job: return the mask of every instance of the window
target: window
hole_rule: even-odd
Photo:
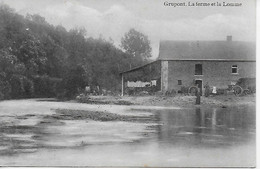
[[[238,74],[238,66],[236,65],[232,65],[232,69],[231,70],[232,74]]]
[[[178,80],[178,85],[182,85],[182,80]]]
[[[195,75],[202,75],[202,64],[195,64]]]

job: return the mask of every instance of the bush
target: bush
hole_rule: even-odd
[[[176,91],[173,89],[169,91],[166,91],[165,94],[167,96],[175,96],[176,95]]]
[[[6,99],[10,99],[11,95],[11,86],[9,82],[5,81],[0,79],[0,100]]]
[[[57,97],[59,92],[60,92],[58,88],[59,88],[61,81],[61,79],[57,78],[50,77],[46,75],[42,76],[38,76],[34,77],[34,81],[35,95],[37,97]]]
[[[77,96],[76,95],[76,100],[81,103],[87,103],[90,99],[90,97],[89,96],[82,93],[83,94],[81,94]]]
[[[180,91],[177,92],[180,93],[187,95],[189,92],[189,87],[182,86]]]
[[[11,97],[14,98],[23,98],[32,97],[34,93],[34,88],[33,81],[24,76],[20,75],[13,75],[11,79],[10,78],[11,90]]]
[[[23,78],[23,82],[24,92],[23,96],[27,98],[29,97],[33,97],[34,95],[34,85],[33,81],[27,78]]]

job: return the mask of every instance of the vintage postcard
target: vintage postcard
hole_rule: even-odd
[[[18,167],[22,166],[37,167],[238,167],[256,167],[256,0],[83,0],[0,0],[0,167]]]

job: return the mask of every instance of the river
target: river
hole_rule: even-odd
[[[99,167],[103,166],[110,167],[220,167],[251,167],[255,166],[256,157],[256,144],[255,140],[256,134],[256,125],[255,108],[250,106],[207,108],[197,106],[193,108],[184,108],[172,107],[172,108],[145,106],[101,105],[60,102],[51,100],[37,99],[30,99],[26,100],[13,100],[0,102],[0,166],[78,166]]]

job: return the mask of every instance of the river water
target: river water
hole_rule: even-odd
[[[91,105],[75,103],[69,103],[33,100],[0,101],[0,166],[81,166],[146,167],[251,167],[255,166],[255,147],[256,125],[255,108],[251,106],[204,108],[197,107],[193,108],[168,108],[158,107],[136,106],[104,105]],[[90,116],[85,116],[91,111],[95,111],[104,112],[102,119]],[[108,118],[111,114],[108,113],[113,113],[113,118]],[[71,113],[72,117],[67,113]]]

